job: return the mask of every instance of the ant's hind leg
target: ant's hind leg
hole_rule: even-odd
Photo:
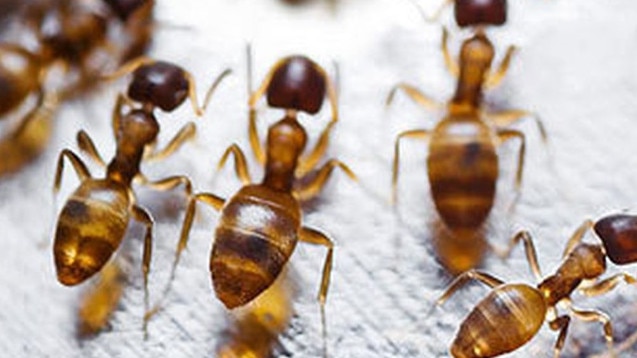
[[[172,176],[162,179],[155,181],[149,181],[146,177],[139,173],[138,177],[140,180],[141,184],[145,185],[155,190],[162,191],[167,191],[173,189],[182,183],[184,186],[184,192],[189,199],[192,195],[192,187],[191,180],[186,176],[181,175],[177,176]]]
[[[603,326],[603,334],[607,344],[608,349],[613,357],[614,356],[614,352],[613,331],[611,321],[608,315],[600,311],[594,310],[580,310],[570,307],[570,310],[575,317],[584,321],[596,321],[600,322]]]
[[[397,187],[399,170],[400,154],[400,141],[405,138],[425,140],[429,137],[429,131],[425,130],[411,130],[400,133],[397,137],[395,141],[394,148],[394,156],[392,168],[392,184],[391,203],[395,205],[397,200]]]
[[[64,165],[64,158],[66,158],[70,161],[73,166],[78,177],[82,182],[92,177],[85,164],[83,162],[75,153],[68,149],[64,149],[59,155],[56,167],[56,172],[54,182],[54,193],[58,192],[60,188],[63,173]]]
[[[455,278],[454,280],[437,300],[432,308],[433,309],[445,303],[454,293],[472,280],[476,280],[487,285],[492,288],[502,285],[505,282],[491,275],[477,270],[472,269],[465,272]]]
[[[549,322],[549,327],[555,331],[559,331],[558,337],[554,346],[554,358],[558,358],[563,348],[566,337],[568,332],[568,328],[570,324],[570,316],[560,316]]]
[[[302,227],[300,231],[299,239],[303,242],[316,245],[321,245],[327,248],[328,251],[324,263],[322,273],[321,283],[318,296],[321,312],[321,318],[323,337],[323,347],[324,357],[327,357],[327,346],[326,339],[327,335],[326,330],[325,304],[330,282],[333,259],[333,253],[334,245],[332,240],[324,234],[316,230],[306,227]]]
[[[228,156],[232,154],[234,156],[235,172],[237,176],[245,186],[252,182],[247,165],[247,162],[244,154],[240,147],[236,144],[232,144],[231,146],[227,148],[219,162],[217,166],[217,172],[222,169],[226,162],[228,158]]]
[[[358,179],[354,172],[346,165],[338,160],[332,159],[321,167],[313,180],[299,189],[294,191],[296,198],[301,201],[310,200],[320,193],[335,168],[339,168],[351,179],[357,183]]]
[[[144,315],[144,336],[147,337],[147,321],[146,317],[149,309],[148,279],[150,268],[151,258],[152,254],[153,230],[154,223],[152,218],[148,212],[144,208],[134,205],[131,212],[132,215],[135,220],[145,225],[145,232],[142,263],[143,282],[144,292],[144,306],[145,310]]]
[[[513,138],[520,138],[520,145],[518,153],[518,163],[516,172],[515,183],[516,189],[520,190],[519,189],[521,185],[524,166],[525,155],[526,149],[526,141],[525,136],[522,132],[515,130],[503,129],[499,129],[497,132],[498,138],[503,142]]]

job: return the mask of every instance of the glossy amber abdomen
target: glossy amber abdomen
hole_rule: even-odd
[[[83,183],[71,196],[60,213],[54,241],[54,255],[58,279],[64,285],[74,285],[79,284],[100,270],[119,246],[125,234],[129,219],[129,202],[126,189],[112,182],[104,180],[94,181],[90,180]]]
[[[285,265],[296,245],[301,216],[299,206],[292,196],[286,193],[272,191],[263,185],[251,185],[243,188],[225,205],[215,236],[215,242],[211,253],[210,264],[211,276],[216,295],[230,309],[246,304],[255,298],[273,283]]]
[[[523,284],[506,284],[496,288],[475,307],[462,324],[451,347],[451,355],[456,358],[467,358],[492,357],[515,350],[531,339],[537,332],[544,322],[547,307],[539,291],[533,287]]]

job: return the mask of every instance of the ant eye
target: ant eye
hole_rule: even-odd
[[[188,92],[188,81],[185,75],[184,70],[177,66],[166,62],[159,61],[152,64],[139,67],[133,74],[133,79],[128,90],[128,96],[133,100],[145,103],[151,103],[165,111],[170,112],[180,105],[187,98]]]
[[[455,0],[455,4],[454,11],[457,24],[461,27],[479,25],[503,25],[506,21],[507,5],[506,0]]]
[[[326,92],[326,81],[321,72],[317,70],[317,65],[305,56],[294,56],[289,58],[286,62],[275,71],[267,92],[267,102],[272,107],[292,109],[303,111],[313,114],[317,113],[321,108]]]

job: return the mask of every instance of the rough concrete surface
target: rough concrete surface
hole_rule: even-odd
[[[384,109],[384,98],[395,83],[406,80],[441,102],[448,100],[455,83],[444,67],[440,47],[441,25],[425,23],[408,0],[337,0],[333,10],[327,1],[316,0],[293,6],[274,0],[157,1],[158,27],[151,56],[180,63],[194,74],[201,97],[212,78],[229,66],[235,72],[220,87],[198,126],[198,138],[165,161],[142,166],[150,179],[181,173],[191,176],[196,188],[228,197],[240,186],[229,167],[213,180],[215,164],[225,148],[235,142],[246,150],[254,178],[262,173],[248,150],[246,95],[246,43],[253,44],[255,86],[278,58],[293,53],[308,54],[333,74],[338,64],[341,118],[333,133],[328,155],[348,163],[361,179],[361,186],[336,173],[318,203],[305,212],[304,222],[329,234],[337,242],[332,280],[327,303],[327,346],[332,357],[445,357],[461,320],[488,290],[475,284],[457,293],[447,304],[430,313],[433,302],[452,278],[439,264],[431,242],[437,214],[432,205],[425,172],[426,147],[418,142],[404,144],[397,210],[388,205],[394,138],[402,130],[431,127],[443,113],[427,112],[400,95],[389,110]],[[488,221],[486,239],[501,247],[516,230],[528,229],[534,236],[544,274],[554,271],[568,236],[584,219],[628,209],[634,211],[637,200],[637,100],[637,24],[634,20],[637,4],[634,0],[511,0],[508,25],[489,31],[500,57],[509,44],[520,46],[504,83],[485,95],[493,108],[524,108],[540,114],[546,126],[550,142],[544,146],[532,121],[522,121],[517,127],[527,134],[527,157],[520,197],[513,211],[508,211],[514,192],[515,145],[504,145],[500,151],[502,166],[496,205]],[[55,202],[51,194],[56,155],[64,147],[76,149],[74,134],[84,128],[107,158],[114,149],[109,117],[117,91],[123,90],[126,81],[118,81],[92,97],[69,103],[57,115],[53,143],[42,158],[16,175],[0,181],[0,223],[2,242],[0,265],[0,357],[211,357],[224,342],[231,319],[212,292],[208,270],[209,249],[218,214],[202,206],[163,310],[150,322],[148,340],[142,335],[143,294],[139,269],[142,226],[132,224],[122,253],[130,262],[130,282],[107,330],[92,339],[76,339],[76,309],[82,287],[66,288],[56,281],[51,249],[56,213],[78,182],[67,168],[62,189]],[[300,244],[291,260],[295,293],[291,325],[280,337],[274,356],[319,357],[322,345],[319,307],[316,298],[325,249]],[[159,296],[166,282],[183,215],[183,196],[139,189],[140,202],[154,214],[156,240],[150,280],[151,302]],[[595,300],[574,294],[574,306],[602,309],[612,317],[617,342],[637,331],[637,287],[625,285]],[[573,320],[563,357],[582,357],[605,352],[600,324]],[[481,268],[507,281],[534,282],[520,248],[504,261],[487,252]],[[510,357],[551,356],[556,334],[545,325],[536,337]],[[174,114],[160,116],[163,142],[194,116],[186,105]],[[450,28],[452,53],[468,34],[453,26],[450,8],[439,21]],[[327,121],[327,111],[322,111],[316,119],[304,118],[313,139]],[[261,104],[261,130],[282,114]],[[433,12],[440,1],[419,1],[425,11]],[[621,354],[626,357],[637,355],[637,348]],[[90,165],[96,175],[102,169]],[[635,266],[621,268],[634,273]],[[610,265],[610,273],[620,270]]]

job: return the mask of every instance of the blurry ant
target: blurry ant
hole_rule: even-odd
[[[44,1],[36,0],[23,5],[20,26],[25,26],[34,31],[38,49],[30,49],[23,45],[7,43],[0,44],[0,96],[4,99],[0,104],[0,119],[5,119],[31,97],[35,97],[34,104],[17,121],[17,126],[0,140],[0,154],[5,160],[0,166],[0,174],[13,172],[37,156],[45,147],[51,132],[51,119],[61,103],[84,93],[98,84],[104,72],[104,62],[98,55],[107,53],[111,65],[119,66],[133,57],[141,55],[145,49],[150,38],[150,19],[154,2],[145,0],[128,1],[116,0],[105,0],[111,8],[112,15],[101,14],[96,8],[90,8],[75,1],[66,0]],[[117,16],[124,22],[130,36],[128,45],[122,37],[108,38]],[[47,89],[48,75],[57,65],[64,69],[63,85]]]
[[[334,84],[323,68],[306,56],[296,55],[282,58],[274,64],[257,90],[249,94],[249,137],[252,150],[259,163],[265,164],[266,158],[256,127],[257,113],[256,105],[265,94],[269,107],[284,109],[288,119],[296,122],[298,126],[298,111],[310,114],[317,114],[322,107],[325,96],[331,104],[331,119],[320,135],[314,148],[305,156],[300,159],[294,173],[295,178],[302,178],[313,171],[327,150],[330,132],[338,120],[338,103],[336,89]],[[336,160],[329,160],[320,170],[317,176],[324,182],[335,167],[340,167],[351,179],[356,177],[346,165]],[[320,186],[308,186],[303,190],[296,190],[295,194],[299,200],[304,201],[309,198],[316,196],[316,192],[308,189],[321,187]],[[251,51],[248,47],[248,73],[251,78]],[[247,84],[251,92],[251,79]],[[243,180],[244,185],[250,181]],[[303,129],[303,137],[307,136]],[[220,166],[226,160],[222,159]],[[303,183],[302,179],[297,183]]]
[[[544,320],[548,319],[550,329],[560,332],[554,348],[554,357],[559,356],[564,344],[571,316],[587,321],[599,321],[603,326],[604,335],[610,351],[613,352],[613,338],[610,318],[605,313],[595,310],[582,310],[574,308],[570,302],[570,296],[577,289],[585,295],[591,296],[604,294],[615,288],[621,281],[632,284],[637,282],[636,278],[626,273],[619,273],[603,280],[599,279],[606,269],[606,257],[619,264],[623,264],[637,260],[634,241],[630,250],[626,251],[607,250],[617,242],[626,242],[621,238],[626,229],[616,217],[606,217],[595,223],[594,228],[604,245],[590,244],[581,242],[585,234],[594,225],[589,219],[576,230],[567,243],[563,256],[562,264],[552,276],[542,279],[534,245],[528,232],[523,231],[514,236],[509,247],[509,251],[520,241],[524,242],[525,251],[531,270],[539,284],[535,287],[525,284],[508,284],[486,273],[474,270],[470,270],[457,277],[444,292],[437,301],[434,308],[443,304],[460,288],[472,280],[477,280],[492,288],[488,296],[478,303],[462,323],[450,350],[453,357],[493,357],[516,350],[536,335]],[[557,306],[565,302],[571,315],[558,315]],[[635,222],[634,217],[631,229],[634,240]],[[581,283],[589,280],[594,282],[585,285]]]
[[[499,164],[496,148],[505,142],[516,138],[520,140],[515,181],[516,189],[521,185],[526,145],[525,134],[508,126],[525,117],[531,117],[537,122],[542,138],[546,140],[546,133],[540,120],[532,113],[522,110],[509,110],[493,113],[486,112],[483,107],[483,88],[497,85],[507,72],[514,47],[510,47],[495,73],[491,73],[495,50],[482,28],[478,27],[473,37],[463,42],[457,64],[450,56],[447,47],[448,31],[443,29],[442,48],[447,66],[458,78],[455,93],[447,105],[447,115],[431,130],[420,129],[401,132],[395,140],[392,176],[392,202],[396,202],[401,140],[406,139],[429,140],[427,167],[432,196],[437,210],[446,226],[455,234],[462,236],[476,231],[485,221],[493,206],[497,179],[499,174]],[[391,91],[387,99],[387,106],[391,103],[397,91],[402,90],[419,105],[429,108],[442,107],[413,86],[400,82]],[[484,21],[483,17],[477,16],[468,24]],[[456,8],[467,2],[457,1]]]
[[[94,179],[83,162],[72,150],[65,149],[59,154],[53,192],[59,192],[63,171],[65,158],[71,162],[81,182],[79,186],[66,202],[59,215],[53,248],[58,280],[64,285],[71,286],[81,283],[101,270],[121,244],[131,217],[146,226],[143,251],[142,268],[144,280],[145,307],[148,312],[148,289],[147,284],[151,257],[153,220],[147,210],[137,204],[132,185],[134,179],[156,190],[170,190],[183,183],[185,194],[190,197],[192,189],[190,180],[185,176],[178,175],[155,181],[149,181],[140,171],[141,160],[162,159],[170,155],[195,134],[195,125],[191,122],[185,125],[162,150],[154,150],[154,144],[159,133],[159,126],[154,113],[156,107],[170,113],[189,98],[198,116],[203,112],[214,90],[230,70],[224,71],[209,89],[202,107],[197,104],[195,85],[190,74],[178,66],[167,62],[139,59],[124,66],[111,76],[118,77],[132,71],[132,79],[128,87],[127,96],[119,94],[112,116],[112,124],[117,145],[116,154],[107,166],[90,137],[83,130],[77,134],[78,147],[99,164],[107,167],[104,179]],[[127,113],[121,114],[125,103],[131,108]],[[134,109],[135,101],[141,105]]]

